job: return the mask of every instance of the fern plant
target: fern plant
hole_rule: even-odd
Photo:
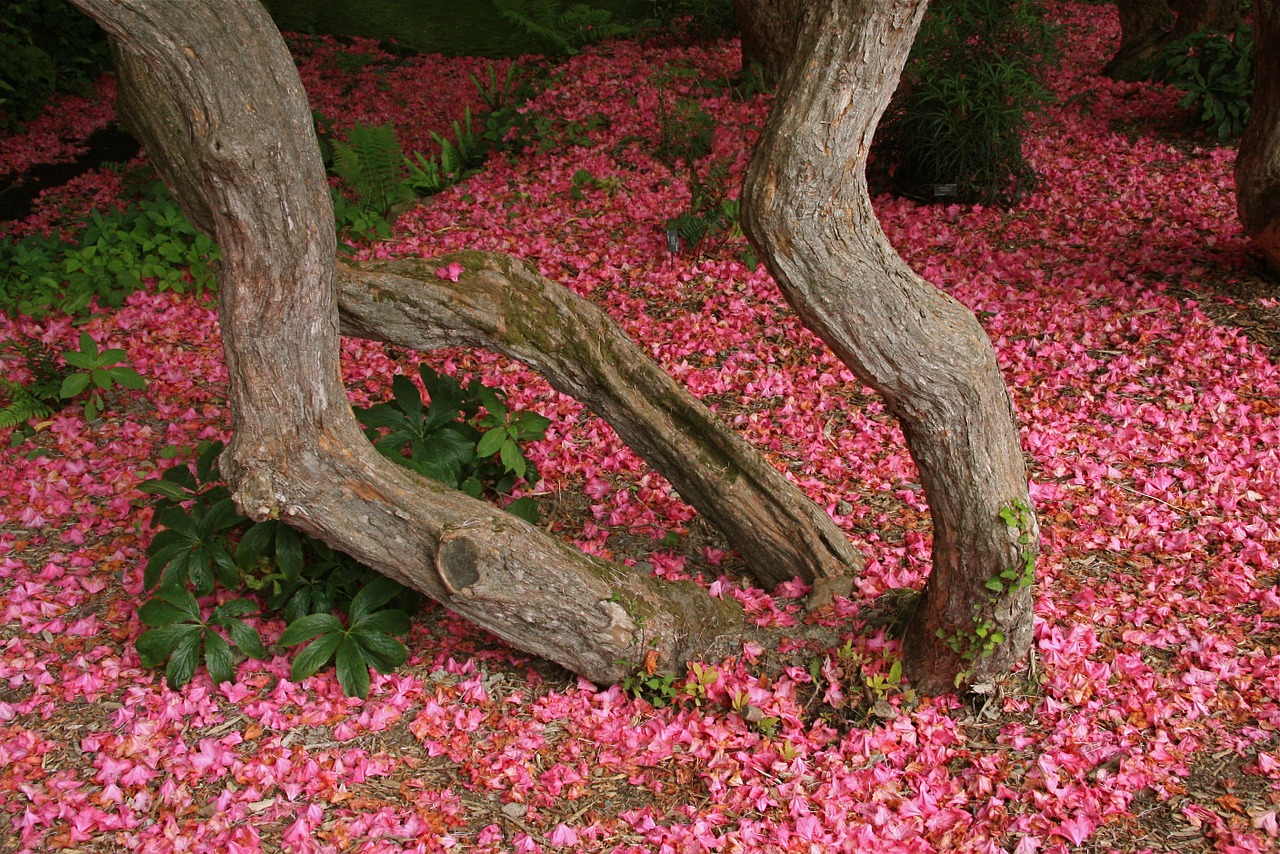
[[[586,45],[631,33],[630,27],[613,20],[612,12],[580,3],[562,9],[558,0],[492,0],[494,7],[505,20],[523,29],[543,46],[544,52],[555,55],[575,55]]]
[[[357,123],[347,131],[347,140],[332,139],[333,173],[343,180],[361,206],[373,209],[384,214],[400,203],[412,201],[414,195],[404,185],[401,172],[405,158],[393,124],[389,123],[374,126]]]
[[[0,378],[0,428],[15,427],[33,418],[47,417],[59,406],[61,387],[70,372],[59,364],[57,354],[49,345],[37,338],[22,333],[18,336],[0,343],[0,350],[10,350],[18,355],[31,376],[24,384],[7,378]]]

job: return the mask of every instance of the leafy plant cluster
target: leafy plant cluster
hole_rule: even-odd
[[[708,42],[732,36],[738,31],[737,21],[731,0],[650,0],[650,27],[667,36],[690,42]]]
[[[544,53],[551,56],[574,55],[587,45],[632,33],[632,28],[616,20],[609,10],[594,8],[584,3],[575,3],[566,8],[557,0],[492,0],[493,5],[504,19],[524,30],[538,43]]]
[[[1056,51],[1056,30],[1046,21],[1037,0],[940,0],[929,8],[902,77],[902,81],[886,113],[879,136],[879,153],[887,162],[885,168],[898,192],[924,201],[1015,202],[1033,188],[1036,175],[1021,153],[1030,114],[1040,108],[1051,96],[1041,81]]]
[[[1185,92],[1178,106],[1196,109],[1199,124],[1219,140],[1224,142],[1242,135],[1249,118],[1254,82],[1252,33],[1248,26],[1242,26],[1232,35],[1209,31],[1199,31],[1167,45],[1155,68],[1153,78]]]
[[[687,702],[699,707],[707,699],[708,689],[720,679],[719,671],[695,662],[688,665],[688,672],[684,678],[677,678],[675,674],[661,674],[650,668],[643,667],[625,677],[620,684],[623,690],[635,698],[645,700],[656,709]]]
[[[12,351],[20,357],[31,376],[26,382],[20,383],[7,378],[0,378],[0,428],[15,427],[33,418],[45,417],[71,400],[87,394],[84,408],[85,418],[91,421],[98,417],[105,405],[103,394],[116,387],[134,390],[146,389],[146,380],[126,363],[125,350],[114,348],[100,350],[96,341],[86,332],[80,332],[78,347],[59,352],[38,338],[22,335],[0,343],[0,348]],[[13,438],[20,441],[24,434],[20,433]]]
[[[136,645],[145,666],[165,665],[166,681],[176,689],[191,679],[202,660],[217,683],[232,678],[232,646],[248,657],[263,659],[267,653],[251,617],[278,616],[287,624],[279,642],[283,646],[307,645],[292,659],[291,680],[300,681],[333,662],[345,694],[367,697],[371,668],[388,673],[405,661],[408,652],[398,638],[409,631],[409,613],[417,607],[417,594],[274,518],[255,523],[239,513],[216,467],[222,443],[204,446],[193,468],[180,463],[139,487],[156,498],[154,524],[161,529],[149,546],[143,586],[154,593],[138,614],[148,628]],[[392,400],[356,412],[378,450],[394,461],[476,496],[508,492],[519,480],[536,481],[537,471],[524,455],[520,443],[543,436],[549,420],[532,413],[510,411],[498,392],[474,382],[466,387],[423,366],[420,373],[432,400],[425,408],[418,388],[404,376],[394,378]],[[199,602],[218,590],[257,593],[258,601],[238,596],[204,608]],[[508,503],[508,510],[534,522],[537,508],[528,498]]]
[[[807,668],[815,689],[835,713],[844,716],[853,715],[864,721],[874,717],[891,718],[897,714],[888,700],[897,696],[903,704],[910,706],[918,700],[914,690],[905,687],[902,678],[902,660],[895,657],[885,670],[885,662],[875,658],[870,658],[850,640],[835,650],[834,657],[828,654],[811,658]]]
[[[662,135],[655,155],[673,169],[682,167],[687,174],[690,188],[690,203],[686,209],[668,219],[664,224],[673,252],[684,246],[692,255],[698,255],[708,240],[742,237],[739,200],[728,198],[731,163],[723,158],[710,158],[717,122],[695,98],[679,98],[669,111],[663,101],[659,121]],[[744,259],[752,270],[758,262],[751,247],[746,247]]]
[[[214,241],[194,229],[161,183],[149,184],[138,203],[125,208],[93,213],[70,239],[34,234],[17,241],[0,239],[0,310],[41,318],[52,312],[84,314],[95,298],[104,306],[116,307],[148,281],[153,281],[158,290],[201,293],[215,286],[213,267],[220,254]]]
[[[533,73],[526,73],[513,62],[501,80],[492,65],[486,82],[469,75],[486,109],[474,117],[469,107],[452,125],[452,136],[430,133],[441,150],[431,158],[418,151],[406,156],[393,124],[372,125],[356,124],[346,130],[343,138],[338,138],[333,122],[317,112],[315,116],[322,154],[331,173],[339,179],[344,192],[334,189],[333,198],[341,249],[353,249],[341,236],[363,241],[390,238],[392,214],[399,208],[452,187],[479,171],[491,151],[515,149],[534,139],[547,139],[557,134],[553,119],[517,109],[534,92]],[[579,125],[578,132],[590,129]]]
[[[109,56],[106,38],[98,26],[63,0],[7,0],[0,21],[0,133],[16,130],[22,122],[35,118],[56,92],[86,92],[98,73],[109,65]]]
[[[992,592],[986,603],[975,604],[973,608],[972,629],[949,634],[939,627],[935,635],[953,651],[969,662],[991,655],[1006,639],[1004,633],[997,628],[986,615],[999,598],[1030,587],[1034,583],[1036,562],[1033,533],[1034,517],[1032,508],[1024,501],[1020,499],[999,510],[999,516],[1016,535],[1022,562],[1006,569],[984,583],[986,588]],[[956,676],[956,686],[960,685],[969,674],[963,671]]]

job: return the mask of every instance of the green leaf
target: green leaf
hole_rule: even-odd
[[[232,642],[239,649],[249,657],[260,660],[265,660],[268,656],[257,630],[240,619],[227,619],[225,625]]]
[[[494,427],[485,433],[475,447],[476,454],[481,457],[489,457],[498,452],[507,439],[507,431],[505,427]]]
[[[400,590],[400,585],[385,576],[378,576],[363,587],[352,601],[348,613],[352,625],[363,622],[380,607],[390,601]]]
[[[423,407],[421,395],[418,389],[409,378],[402,375],[398,375],[393,378],[392,389],[396,406],[407,416],[414,421],[421,420]]]
[[[518,444],[513,441],[505,441],[500,448],[500,458],[506,470],[513,473],[518,477],[524,477],[528,464]]]
[[[146,380],[134,369],[125,367],[112,367],[105,370],[116,383],[122,387],[137,390],[142,390],[146,388],[147,384]]]
[[[339,632],[333,632],[319,637],[297,654],[291,667],[290,677],[291,681],[298,682],[314,674],[327,664],[344,639],[346,634]],[[297,622],[308,619],[304,617]]]
[[[248,519],[239,513],[233,500],[229,498],[224,498],[215,502],[201,517],[199,525],[202,532],[210,533],[225,530],[248,521]]]
[[[289,625],[281,635],[279,643],[285,646],[292,646],[322,634],[343,633],[345,630],[341,622],[334,616],[328,613],[320,613],[301,617]]]
[[[399,609],[386,609],[367,614],[357,619],[355,615],[355,602],[353,601],[351,632],[365,634],[382,633],[388,635],[397,636],[406,634],[411,629],[411,623],[407,614]]]
[[[275,556],[277,564],[287,579],[296,579],[303,570],[305,563],[301,536],[296,530],[280,522],[275,533]]]
[[[74,398],[85,390],[89,385],[91,377],[89,373],[76,373],[68,376],[63,380],[59,392],[59,397],[65,399]]]
[[[998,578],[994,578],[986,581],[984,586],[988,589],[999,593],[1003,593],[1005,589],[1005,584]]]
[[[345,638],[337,648],[336,669],[339,682],[345,694],[363,699],[367,698],[370,686],[369,665],[366,661],[358,644],[351,638]]]
[[[146,626],[156,627],[185,622],[198,623],[200,619],[198,603],[190,593],[184,590],[165,591],[144,603],[138,611],[139,620]]]
[[[219,633],[212,629],[207,629],[203,632],[205,665],[215,685],[219,685],[225,682],[234,681],[234,673],[231,649],[227,642]]]
[[[525,496],[509,502],[504,509],[509,513],[531,524],[537,524],[540,520],[540,511],[536,500],[531,496]]]
[[[181,486],[171,481],[163,479],[151,479],[138,484],[138,489],[145,494],[159,495],[173,501],[184,501],[191,498],[191,494]]]
[[[263,558],[268,548],[274,544],[275,534],[275,526],[280,523],[273,521],[264,521],[252,525],[247,529],[237,545],[234,556],[237,564],[243,568],[250,569],[256,566]]]
[[[203,631],[198,627],[193,627],[193,631],[181,640],[177,645],[169,659],[165,672],[166,680],[171,688],[178,689],[187,683],[193,676],[199,661],[199,655]]]
[[[352,638],[359,643],[366,653],[365,657],[382,673],[389,673],[403,664],[408,658],[408,649],[403,643],[387,634],[381,632],[371,633],[358,633],[352,632]]]
[[[185,623],[177,623],[151,629],[139,636],[135,644],[141,663],[146,667],[156,667],[170,657],[185,638],[195,637],[197,641],[202,627],[197,624]]]

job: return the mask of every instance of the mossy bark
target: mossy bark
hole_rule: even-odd
[[[405,470],[379,455],[364,437],[341,386],[332,209],[305,93],[288,51],[260,5],[252,0],[72,0],[103,26],[135,65],[177,106],[154,123],[140,116],[144,142],[164,171],[185,173],[179,191],[198,221],[210,226],[223,251],[218,310],[226,357],[233,436],[220,463],[242,511],[254,519],[278,518],[435,599],[513,644],[598,682],[617,682],[656,655],[659,668],[676,671],[687,658],[722,657],[739,637],[742,620],[735,602],[711,599],[702,589],[675,586],[589,556],[500,510]]]

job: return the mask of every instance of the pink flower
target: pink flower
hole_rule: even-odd
[[[455,261],[444,267],[439,268],[435,271],[437,276],[442,279],[447,279],[453,282],[457,282],[461,273],[465,270],[460,263]]]

